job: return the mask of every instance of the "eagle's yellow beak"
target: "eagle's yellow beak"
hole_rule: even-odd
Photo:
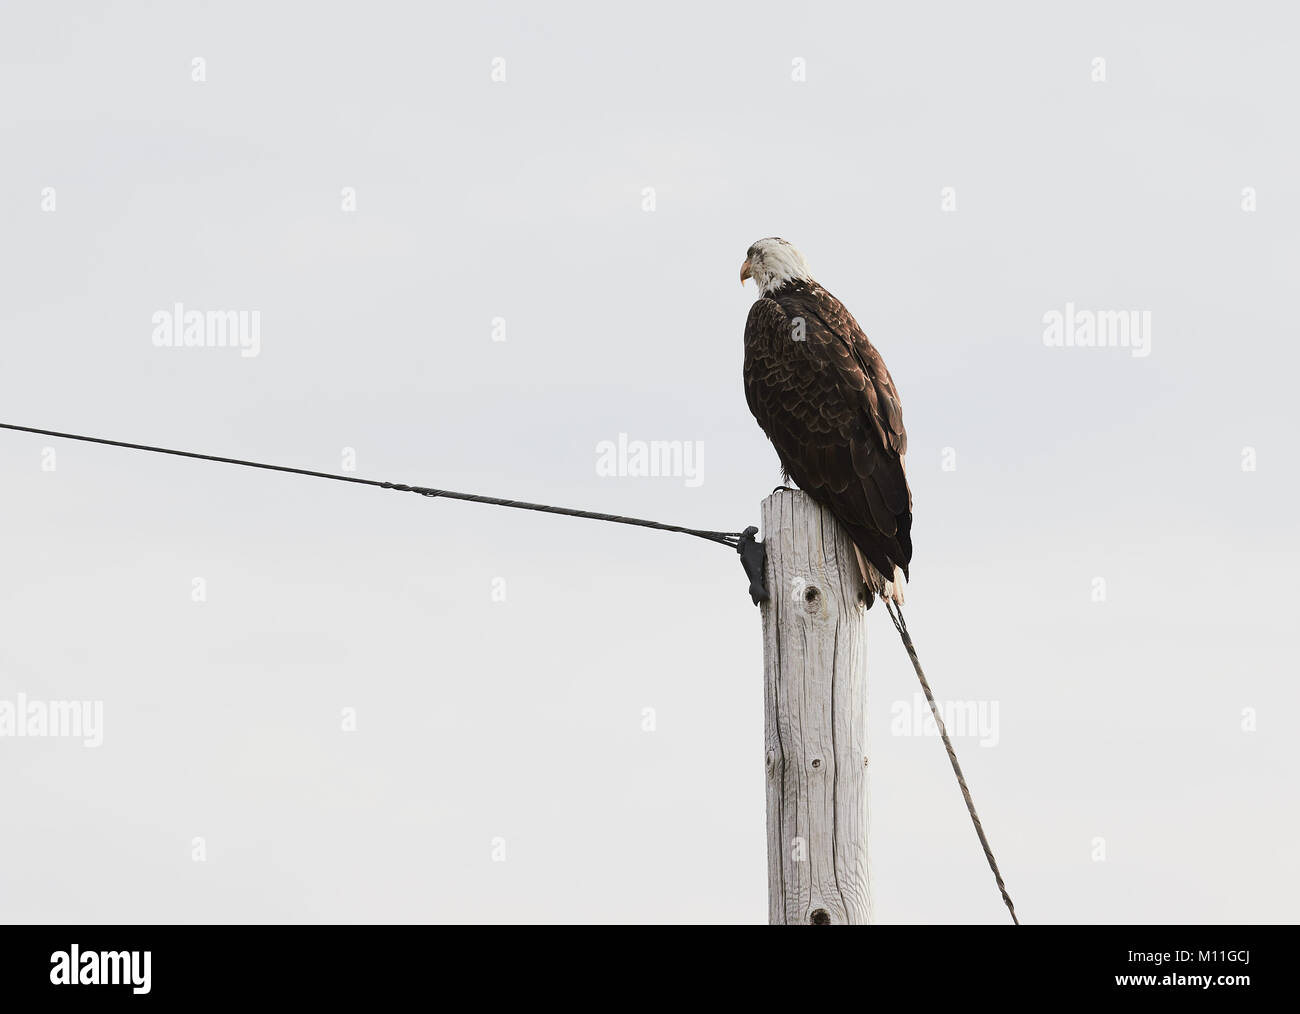
[[[748,258],[743,262],[740,274],[740,280],[743,287],[744,280],[752,278],[750,260]]]

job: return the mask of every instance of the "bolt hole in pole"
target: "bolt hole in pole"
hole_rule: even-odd
[[[812,911],[809,918],[810,925],[832,925],[832,920],[830,914],[825,908],[819,908]]]

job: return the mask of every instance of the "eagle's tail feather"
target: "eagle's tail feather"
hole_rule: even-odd
[[[864,583],[872,594],[900,605],[904,602],[904,594],[905,578],[901,567],[895,566],[892,580],[887,580],[876,567],[865,558],[861,550],[855,545],[854,547]]]

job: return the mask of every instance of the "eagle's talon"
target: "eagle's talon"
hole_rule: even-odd
[[[795,491],[792,487],[781,485],[773,489],[771,495],[775,495],[775,493],[783,491],[793,492]]]

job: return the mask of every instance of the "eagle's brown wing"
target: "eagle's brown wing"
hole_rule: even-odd
[[[898,394],[882,359],[844,305],[817,284],[791,286],[755,303],[746,322],[744,380],[748,407],[775,447],[786,475],[838,517],[862,553],[888,580],[898,566],[907,576],[911,555],[911,497],[903,467],[906,439]]]

